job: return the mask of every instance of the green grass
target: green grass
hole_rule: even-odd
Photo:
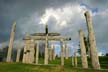
[[[108,56],[103,56],[105,57],[99,57],[100,64],[102,69],[108,69]],[[49,61],[49,64],[59,64],[60,66],[61,61],[60,63],[60,58],[56,58],[56,60]],[[65,58],[65,63],[64,61],[65,66],[72,66],[72,61],[70,57],[67,61]],[[81,58],[79,57],[77,57],[78,67],[82,67],[81,62]],[[89,59],[88,57],[88,62],[89,68],[92,68],[91,61],[90,57]]]
[[[48,66],[43,65],[33,65],[29,64],[15,63],[9,63],[1,62],[0,65],[0,72],[108,72],[108,70],[94,70],[90,68],[91,66],[90,60],[88,57],[89,65],[89,69],[82,69],[81,66],[81,61],[79,56],[78,59],[78,67],[76,68],[71,66],[71,58],[70,58],[67,60],[65,60],[65,65],[64,66],[60,66],[60,58],[58,58],[55,60],[50,61],[49,64],[55,64],[53,65],[46,65]],[[100,57],[99,60],[100,58],[100,62],[102,69],[104,69],[108,68],[108,57]],[[43,62],[44,62],[42,58],[38,61],[40,62],[38,63],[43,64]]]
[[[65,67],[58,65],[52,65],[54,66],[50,65],[52,66],[48,65],[49,66],[39,65],[41,66],[27,64],[13,63],[8,64],[10,63],[0,63],[0,72],[108,72],[108,71],[104,70],[99,70],[101,71],[97,70],[87,69],[75,68],[69,67]]]
[[[103,69],[108,69],[108,56],[103,56],[105,57],[99,57],[100,64]]]

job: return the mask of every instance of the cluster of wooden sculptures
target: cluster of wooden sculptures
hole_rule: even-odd
[[[51,60],[52,54],[50,54],[55,52],[52,51],[51,53],[51,50],[48,50],[48,41],[52,41],[52,40],[56,41],[60,41],[61,51],[61,64],[63,67],[64,63],[64,41],[68,41],[72,39],[68,37],[63,37],[59,35],[61,34],[57,33],[49,33],[48,30],[48,26],[46,25],[45,29],[45,33],[36,33],[28,35],[26,34],[24,38],[23,39],[25,42],[23,55],[23,59],[22,62],[25,63],[32,63],[30,64],[34,63],[34,59],[35,60],[35,64],[38,64],[39,56],[39,43],[36,41],[40,40],[44,40],[45,41],[44,62],[45,65],[48,65],[48,61]],[[85,12],[85,16],[87,24],[88,34],[90,46],[90,54],[92,67],[95,69],[100,69],[100,65],[98,57],[98,55],[96,47],[96,43],[93,29],[92,24],[90,17],[90,13],[91,12],[87,11]],[[84,42],[84,36],[83,29],[81,29],[79,30],[80,42],[81,55],[82,67],[84,68],[88,68],[88,64],[86,50]],[[12,29],[10,37],[9,47],[8,50],[6,62],[11,62],[11,53],[14,39],[14,35],[16,26],[16,23],[14,23]],[[77,66],[77,61],[76,52],[74,52],[74,55],[72,57],[72,64],[73,66]],[[17,53],[16,62],[19,62],[20,52],[20,48],[19,46]],[[37,42],[36,45],[36,51],[34,50],[35,42],[35,41]],[[66,59],[68,59],[68,51],[65,56],[66,56]],[[35,56],[34,58],[34,53],[36,53]],[[50,47],[53,49],[53,46]],[[19,44],[20,46],[20,41]],[[55,60],[55,57],[54,58]]]

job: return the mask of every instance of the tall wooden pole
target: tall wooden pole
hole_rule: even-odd
[[[30,63],[30,40],[25,40],[24,50],[23,54],[23,58],[22,62],[25,63]]]
[[[60,43],[61,41],[61,65],[64,66],[64,49],[63,40],[61,39]]]
[[[26,55],[25,59],[26,63],[31,63],[30,54],[31,50],[30,52],[30,44],[31,40],[27,40],[26,51]]]
[[[82,29],[79,30],[80,40],[80,45],[81,55],[81,59],[83,68],[88,68],[88,64],[87,59],[86,50],[84,42],[84,34]]]
[[[77,60],[76,49],[74,52],[74,61],[75,65],[74,63],[75,67],[77,67]]]
[[[21,41],[19,41],[18,46],[16,59],[16,62],[19,62],[21,50]]]
[[[72,66],[78,67],[77,66],[77,58],[76,51],[77,50],[73,49],[72,61]]]
[[[72,55],[72,66],[75,66],[74,61],[74,55]]]
[[[48,34],[46,34],[46,38],[45,45],[45,53],[44,56],[45,54],[44,59],[44,64],[47,65],[48,63]]]
[[[34,63],[34,57],[35,49],[34,51],[35,45],[35,43],[33,39],[31,39],[30,44],[30,63]]]
[[[24,47],[23,58],[22,62],[25,63],[27,62],[27,44],[28,40],[25,40]]]
[[[38,64],[39,56],[39,43],[37,41],[36,48],[36,64]]]
[[[74,57],[74,49],[72,47],[72,66],[74,67],[75,66]]]
[[[6,62],[11,62],[11,57],[13,44],[14,39],[14,35],[16,27],[16,22],[14,22],[12,28],[10,35],[10,39],[9,43],[8,47],[9,45],[7,56]]]
[[[85,14],[85,16],[87,24],[88,33],[89,37],[90,49],[91,55],[92,65],[94,69],[100,69],[100,65],[98,57],[98,55],[96,47],[95,35],[94,34],[92,23],[90,16],[90,12],[88,11],[86,11]]]
[[[69,49],[67,45],[65,43],[65,59],[68,59],[69,55]]]
[[[49,60],[52,61],[52,44],[50,45],[49,54]]]

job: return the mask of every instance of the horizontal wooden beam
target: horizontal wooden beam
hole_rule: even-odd
[[[51,36],[53,37],[48,37],[48,40],[60,41],[62,39],[64,41],[68,41],[72,39],[69,37],[55,37]],[[31,39],[36,40],[45,40],[45,36],[27,36],[22,40],[29,40]]]
[[[33,33],[35,34],[31,34],[31,36],[46,36],[46,33]],[[60,36],[60,33],[48,33],[48,36]]]

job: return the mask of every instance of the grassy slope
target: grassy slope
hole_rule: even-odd
[[[97,71],[99,70],[88,69],[74,68],[71,66],[71,58],[67,60],[65,60],[65,66],[63,67],[64,66],[60,66],[60,59],[56,59],[55,61],[51,61],[48,63],[53,64],[57,64],[59,65],[45,66],[41,65],[41,66],[32,65],[28,64],[14,63],[0,63],[0,72],[108,72],[108,69],[107,71],[105,70]],[[102,68],[107,68],[108,66],[108,57],[102,57],[101,56],[100,61]],[[81,62],[79,57],[78,60],[78,67],[81,67]],[[42,59],[39,60],[41,64],[42,62],[43,64],[43,60]],[[89,67],[90,65],[90,59],[88,59],[89,61]]]
[[[108,56],[104,56],[106,57],[99,57],[100,64],[102,69],[108,69]],[[72,65],[71,61],[72,61],[70,57],[67,61],[66,59],[64,63],[65,63],[65,66],[71,66]],[[48,62],[51,64],[59,64],[60,66],[60,58],[57,59],[53,61]],[[81,58],[79,56],[77,59],[78,63],[78,67],[82,67],[81,62]],[[91,61],[89,57],[88,60],[89,68],[92,68]],[[40,60],[41,62],[39,63],[43,63],[42,60]]]
[[[52,66],[39,66],[26,64],[22,64],[14,63],[10,64],[4,63],[0,63],[0,72],[108,72],[108,71],[103,70],[101,71],[88,69],[86,70],[87,69],[83,69],[68,67],[63,67],[58,65]]]

